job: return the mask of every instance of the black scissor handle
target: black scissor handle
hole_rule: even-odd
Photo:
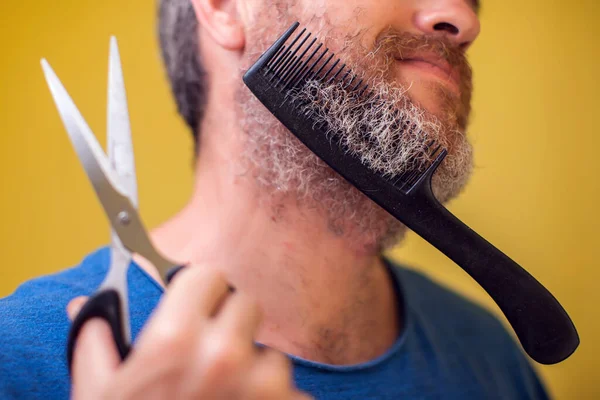
[[[113,338],[122,362],[125,360],[131,349],[131,345],[125,340],[125,329],[121,312],[121,296],[115,289],[105,289],[96,293],[88,299],[74,320],[70,328],[67,343],[67,359],[70,372],[71,371],[73,359],[73,355],[76,341],[84,324],[93,318],[100,318],[105,320],[110,326]],[[167,272],[167,284],[169,284],[176,274],[186,267],[183,265],[174,267]],[[129,324],[129,321],[124,322]]]
[[[132,347],[125,341],[125,327],[123,326],[121,312],[121,298],[119,293],[113,289],[107,289],[95,293],[84,305],[74,320],[69,331],[67,346],[67,357],[69,369],[71,371],[73,359],[73,354],[77,338],[81,330],[85,323],[94,318],[100,318],[105,320],[109,325],[111,329],[113,338],[117,348],[121,360],[125,360]]]
[[[186,265],[179,265],[181,266],[176,266],[172,268],[168,271],[166,275],[167,285],[171,283],[171,282],[178,273],[185,268],[186,268]]]

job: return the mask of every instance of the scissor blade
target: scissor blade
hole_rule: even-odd
[[[123,75],[117,41],[115,37],[111,37],[110,44],[108,89],[108,110],[107,121],[108,155],[111,166],[116,171],[119,176],[122,187],[132,203],[137,209],[138,205],[138,197],[135,166],[129,115],[125,89]]]
[[[134,159],[129,118],[123,78],[116,38],[111,37],[110,44],[108,88],[107,127],[107,150],[110,165],[119,177],[122,186],[133,206],[137,208],[137,188]],[[111,267],[103,285],[114,287],[118,292],[123,294],[121,301],[121,313],[123,320],[124,334],[127,344],[131,344],[131,332],[130,327],[127,284],[127,271],[133,255],[123,244],[114,227],[111,231]]]
[[[60,81],[46,60],[42,60],[42,67],[54,100],[69,136],[99,199],[110,223],[125,247],[131,252],[135,252],[141,255],[153,264],[157,269],[165,283],[168,271],[176,265],[159,254],[151,243],[146,230],[137,211],[124,191],[119,186],[119,178],[111,168],[108,160],[103,152],[94,135]]]
[[[81,161],[88,176],[94,185],[100,198],[102,194],[101,187],[106,186],[111,186],[123,196],[125,191],[120,186],[119,178],[112,169],[102,149],[88,125],[59,79],[47,61],[43,58],[41,62],[45,77],[60,115],[74,147]],[[101,185],[96,189],[96,185]],[[104,199],[100,200],[104,203]]]

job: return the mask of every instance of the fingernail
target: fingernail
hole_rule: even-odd
[[[83,305],[87,301],[87,297],[78,297],[70,301],[68,305],[67,306],[67,313],[70,320],[74,319],[81,309]]]

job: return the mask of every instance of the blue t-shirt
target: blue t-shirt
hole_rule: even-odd
[[[292,356],[296,386],[319,399],[395,399],[548,399],[545,390],[520,349],[498,321],[486,311],[415,272],[388,263],[389,272],[394,278],[397,295],[403,310],[403,329],[395,344],[383,355],[369,362],[350,366],[335,366],[307,361]],[[22,285],[10,296],[0,300],[0,399],[66,399],[69,395],[70,382],[65,358],[65,346],[69,323],[65,309],[68,302],[76,296],[91,294],[103,279],[109,264],[109,251],[105,247],[87,257],[80,266],[52,275],[32,280]],[[135,264],[128,272],[132,332],[135,338],[163,293],[160,286]]]

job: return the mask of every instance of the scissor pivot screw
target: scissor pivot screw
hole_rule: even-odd
[[[127,225],[131,222],[129,214],[125,211],[121,211],[118,215],[118,219],[121,225]]]

